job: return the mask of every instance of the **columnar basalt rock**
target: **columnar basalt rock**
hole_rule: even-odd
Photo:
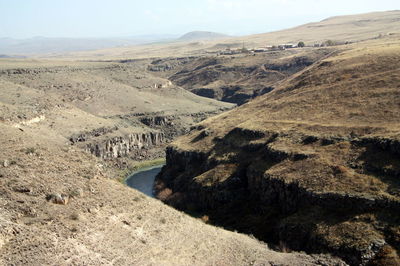
[[[400,209],[400,200],[391,196],[342,190],[321,190],[308,184],[310,178],[296,180],[288,177],[290,172],[283,175],[278,171],[268,171],[276,168],[281,164],[301,162],[305,164],[317,160],[315,156],[309,156],[298,150],[294,151],[289,148],[291,144],[280,146],[273,146],[277,142],[282,142],[283,138],[272,132],[261,133],[257,131],[234,128],[223,139],[213,139],[216,144],[211,151],[185,149],[175,144],[166,149],[166,165],[156,179],[155,190],[160,199],[176,208],[189,211],[195,211],[209,215],[211,220],[218,219],[217,224],[231,227],[230,220],[240,220],[237,216],[252,203],[250,218],[265,219],[271,224],[267,235],[257,234],[248,219],[243,219],[242,224],[236,224],[237,228],[245,228],[265,240],[284,241],[289,248],[311,252],[330,252],[342,257],[352,265],[367,264],[378,255],[387,243],[380,230],[372,229],[363,233],[351,231],[352,226],[358,228],[357,222],[351,219],[363,213],[385,217],[386,213],[397,213]],[[361,155],[365,148],[376,151],[380,154],[397,154],[398,141],[394,139],[389,140],[375,139],[356,139],[341,140],[350,144],[358,154],[357,160],[363,164],[362,168],[370,169],[393,176],[397,175],[395,169],[390,171],[378,169],[376,165],[369,165],[369,160]],[[318,230],[324,230],[325,223],[332,223],[331,228],[341,227],[355,235],[364,234],[365,240],[358,242],[340,235],[339,241],[343,241],[340,247],[330,243],[329,237],[319,235]],[[218,152],[219,144],[237,155],[217,161],[214,156]],[[327,172],[315,172],[326,176],[339,175],[341,170],[334,166],[324,166]],[[314,141],[316,149],[327,146],[326,141],[336,146],[334,137]],[[383,220],[374,222],[383,228],[388,221],[383,218],[379,218]],[[250,141],[266,139],[256,145]],[[265,218],[271,211],[277,215]],[[350,217],[348,222],[342,222],[343,217]],[[312,221],[317,217],[325,222]],[[204,130],[201,126],[197,131],[201,134]],[[195,132],[193,140],[197,140]],[[308,175],[314,174],[309,170]],[[305,139],[311,139],[310,135]]]
[[[150,132],[148,133],[136,133],[130,134],[126,136],[120,136],[111,138],[103,142],[97,143],[88,143],[86,149],[89,152],[100,158],[105,159],[110,159],[127,156],[134,150],[148,149],[165,143],[164,134],[159,132]]]
[[[169,124],[171,124],[170,119],[170,118],[163,116],[151,116],[149,117],[145,117],[140,119],[140,123],[141,122],[146,125],[151,127],[158,126],[165,126]]]

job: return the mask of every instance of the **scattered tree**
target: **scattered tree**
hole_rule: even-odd
[[[327,40],[325,43],[326,46],[332,46],[336,45],[336,42],[332,40]]]
[[[297,46],[300,47],[300,48],[305,47],[305,43],[302,41],[300,41]]]

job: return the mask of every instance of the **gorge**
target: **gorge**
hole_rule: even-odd
[[[166,165],[156,179],[155,188],[157,197],[168,204],[186,212],[199,212],[207,216],[210,223],[253,235],[275,247],[314,253],[329,253],[338,256],[351,265],[395,265],[399,263],[398,252],[400,242],[398,241],[400,198],[399,175],[400,171],[398,123],[398,105],[400,81],[397,48],[399,43],[394,41],[384,48],[379,44],[372,42],[348,47],[312,65],[282,83],[273,91],[237,108],[203,121],[187,135],[179,138],[168,147]]]
[[[88,51],[20,56],[0,56],[0,201],[0,265],[307,265],[400,265],[400,103],[400,10],[330,18],[277,32],[247,36],[194,40],[184,40]]]

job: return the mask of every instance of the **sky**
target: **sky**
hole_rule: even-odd
[[[76,38],[95,37],[125,37],[141,35],[157,35],[168,34],[179,35],[196,30],[202,30],[218,32],[233,35],[243,35],[268,32],[291,27],[310,22],[318,21],[332,16],[363,13],[375,11],[400,10],[400,0],[140,0],[0,0],[0,37],[21,38],[28,38],[37,36],[50,37],[72,37]]]

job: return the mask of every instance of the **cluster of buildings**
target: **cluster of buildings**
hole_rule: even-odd
[[[305,47],[305,46],[304,42],[300,42],[297,44],[290,43],[275,45],[273,45],[262,47],[250,49],[245,48],[243,43],[243,48],[233,49],[227,48],[226,50],[220,51],[217,53],[220,55],[230,55],[247,53],[259,53],[271,51],[283,50],[295,48],[301,48]],[[317,47],[323,47],[339,45],[344,45],[352,43],[351,41],[342,42],[330,40],[325,41],[320,43],[316,43],[310,46]]]
[[[293,48],[297,48],[298,46],[294,44],[289,43],[287,44],[282,44],[275,46],[265,46],[267,47],[253,49],[254,52],[262,52],[278,50],[284,50]]]
[[[245,53],[260,53],[264,52],[280,50],[284,50],[293,48],[297,48],[298,46],[294,44],[289,43],[287,44],[282,44],[275,46],[268,46],[251,49],[242,48],[236,49],[229,49],[229,48],[223,51],[221,51],[217,54],[224,55],[231,55]]]

